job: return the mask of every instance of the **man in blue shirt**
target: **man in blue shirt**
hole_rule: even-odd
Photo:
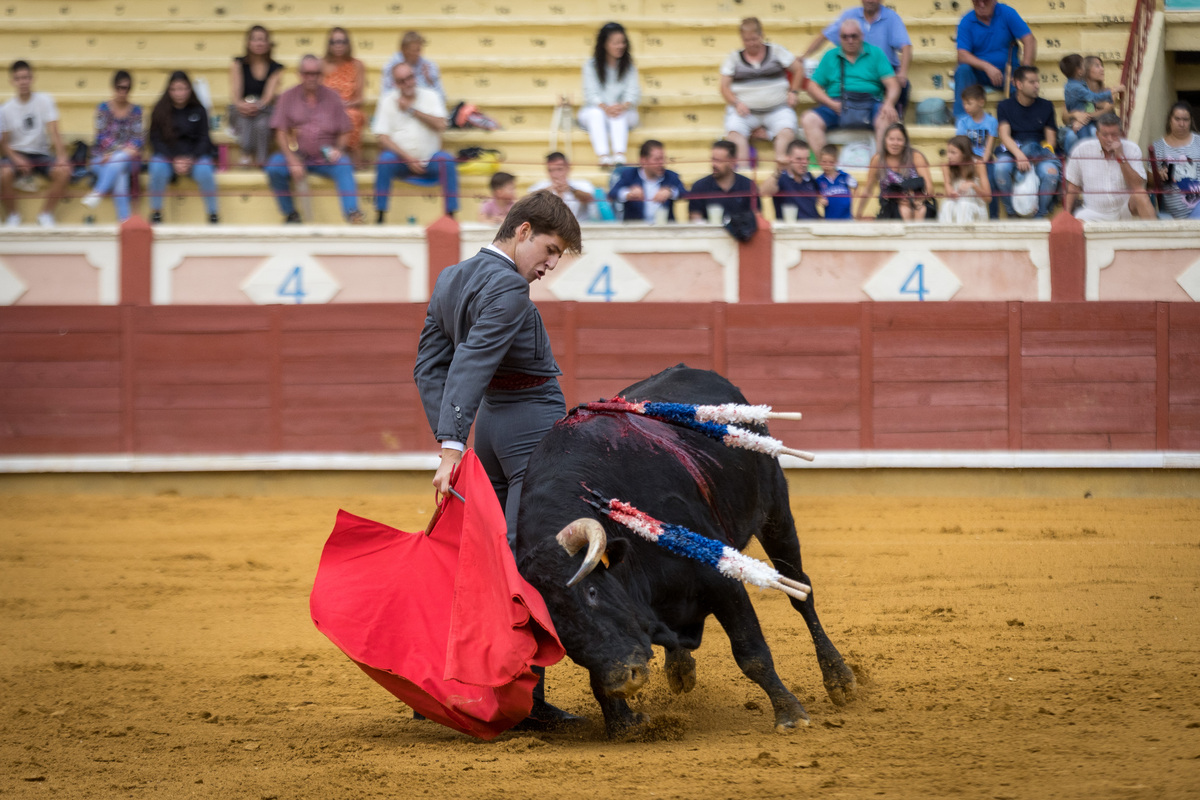
[[[974,84],[1003,90],[1006,68],[1034,65],[1036,58],[1036,41],[1027,25],[1016,10],[995,0],[972,0],[973,10],[965,14],[959,24],[956,37],[958,64],[955,74],[955,90],[954,113],[956,119],[964,113],[961,98],[962,89]],[[1020,58],[1016,52],[1020,44]]]
[[[828,42],[840,46],[840,26],[847,19],[854,19],[860,24],[865,42],[881,49],[887,57],[901,86],[901,93],[896,105],[898,115],[902,120],[907,105],[909,90],[908,73],[912,58],[913,48],[906,26],[896,11],[882,5],[882,0],[862,0],[861,7],[846,9],[821,33],[816,36],[800,58],[809,58]]]

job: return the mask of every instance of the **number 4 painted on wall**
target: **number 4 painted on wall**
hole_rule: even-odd
[[[593,279],[587,290],[588,296],[598,296],[603,297],[605,302],[611,302],[616,293],[612,286],[612,270],[609,264],[604,264]]]
[[[913,270],[905,280],[900,289],[900,294],[916,294],[919,301],[924,301],[926,295],[931,293],[925,288],[924,269],[924,263],[918,263]],[[915,277],[917,282],[916,288],[913,288],[913,283]]]
[[[289,297],[294,298],[294,303],[298,304],[302,304],[306,294],[304,290],[302,281],[303,271],[301,266],[297,265],[291,269],[277,290],[277,294],[281,297]]]

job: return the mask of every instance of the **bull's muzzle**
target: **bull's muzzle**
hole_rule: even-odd
[[[606,533],[598,521],[593,518],[587,517],[575,520],[557,534],[556,540],[572,557],[586,544],[588,549],[583,563],[574,576],[567,582],[567,586],[573,586],[593,571],[600,562],[605,552],[607,546]]]
[[[648,666],[644,662],[633,664],[620,664],[609,669],[605,675],[603,683],[604,689],[608,695],[625,699],[631,698],[637,694],[648,680],[649,674]]]

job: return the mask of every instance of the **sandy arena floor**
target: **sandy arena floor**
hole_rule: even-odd
[[[808,707],[813,725],[788,736],[773,734],[767,698],[736,669],[723,632],[714,623],[697,655],[699,684],[689,696],[672,696],[658,670],[637,705],[668,723],[660,742],[608,743],[582,671],[568,662],[550,669],[550,700],[595,720],[589,736],[508,734],[492,743],[479,743],[411,715],[341,655],[310,623],[307,602],[317,560],[338,506],[412,531],[422,527],[430,512],[429,494],[332,498],[71,495],[0,495],[0,757],[2,798],[468,798],[931,798],[1200,798],[1200,499],[796,498],[804,555],[824,624],[860,677],[861,693],[854,705],[836,709],[824,695],[813,651],[800,617],[775,592],[753,594],[782,678]]]

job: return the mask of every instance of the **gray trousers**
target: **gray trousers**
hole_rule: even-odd
[[[475,450],[490,480],[505,513],[510,548],[515,546],[516,524],[525,471],[531,453],[556,421],[565,416],[565,401],[557,379],[553,379],[540,386],[512,391],[487,391],[477,415],[475,427]]]

